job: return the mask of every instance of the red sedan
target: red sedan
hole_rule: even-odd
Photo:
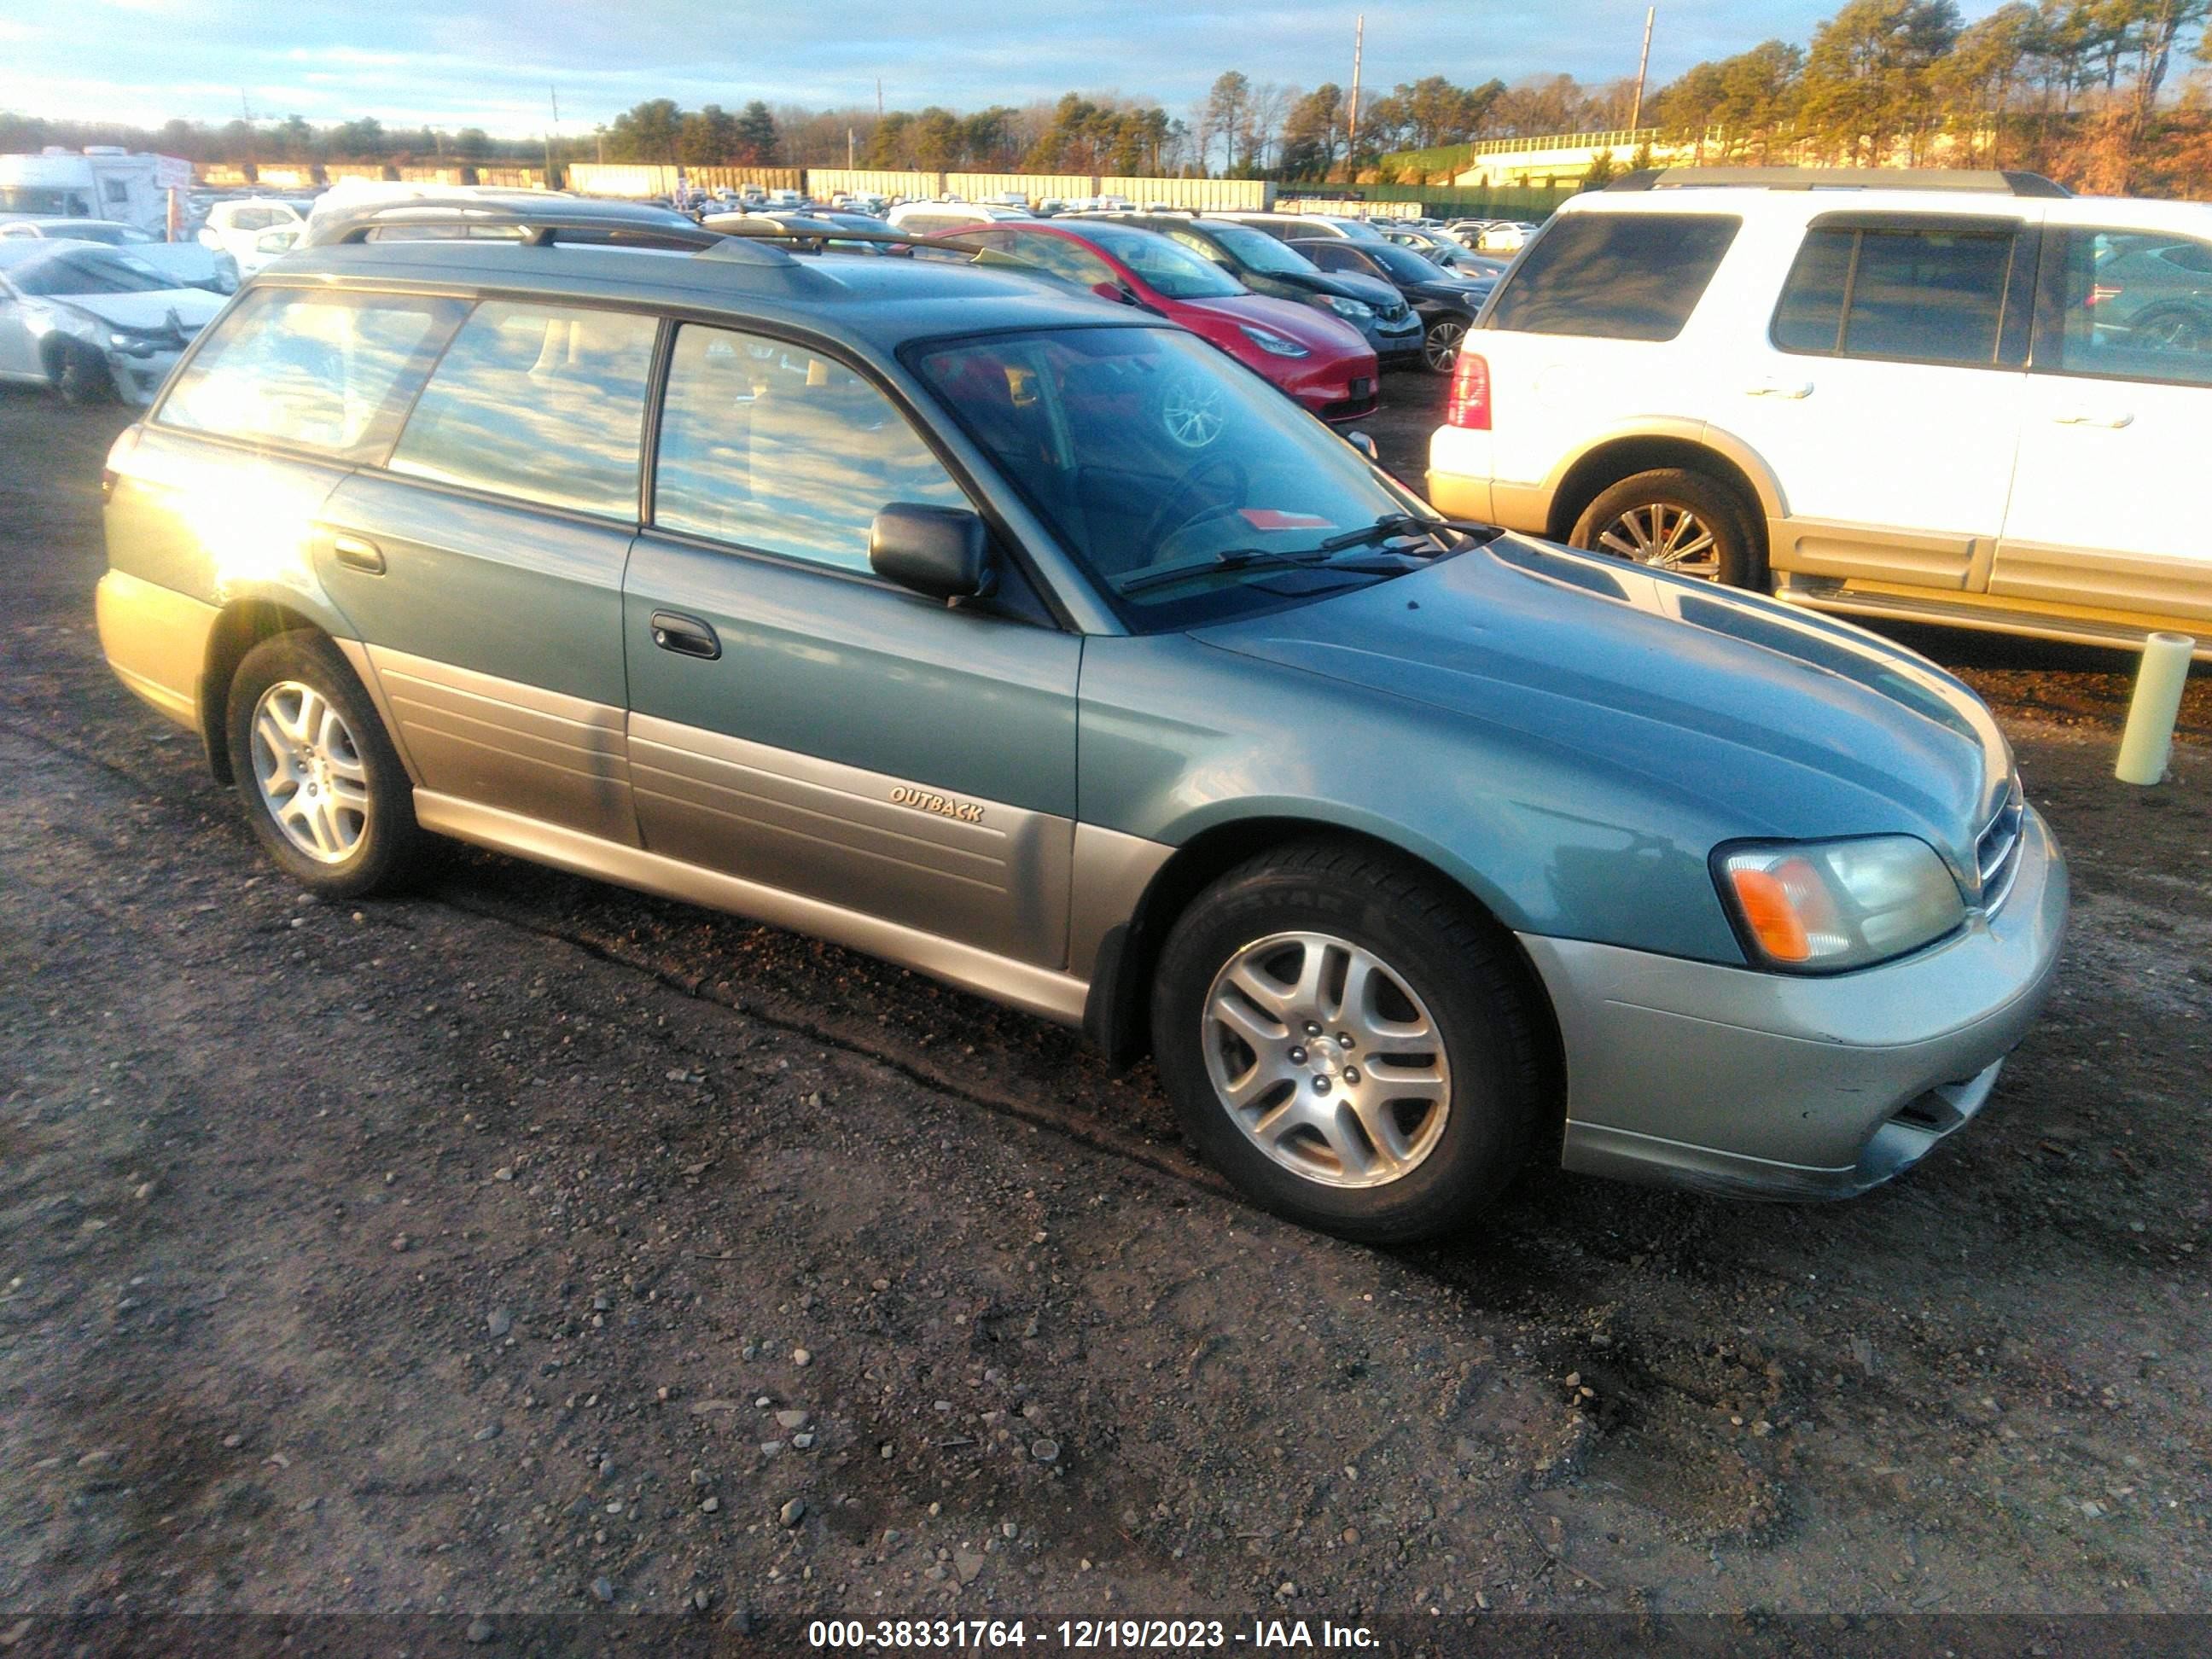
[[[1371,414],[1379,404],[1376,356],[1357,330],[1309,307],[1255,295],[1220,269],[1157,233],[1106,220],[1044,222],[1012,222],[972,227],[929,238],[1027,264],[1048,276],[1151,311],[1186,328],[1245,364],[1325,422],[1349,422]]]

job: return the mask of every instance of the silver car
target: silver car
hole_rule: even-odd
[[[183,285],[128,252],[93,242],[0,238],[0,380],[51,386],[72,402],[99,402],[112,397],[141,407],[150,403],[184,349],[222,307],[224,295]]]

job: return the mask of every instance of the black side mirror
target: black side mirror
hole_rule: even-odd
[[[1346,442],[1364,454],[1371,462],[1379,463],[1379,453],[1376,446],[1371,436],[1364,431],[1355,430],[1345,433],[1344,436]]]
[[[884,507],[872,521],[869,563],[878,576],[929,598],[949,602],[986,596],[995,585],[987,528],[978,515],[970,510],[909,503],[893,503]]]

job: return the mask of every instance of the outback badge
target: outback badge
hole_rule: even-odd
[[[975,804],[956,800],[930,791],[908,786],[896,786],[891,791],[890,800],[896,804],[964,823],[981,823],[983,809]]]

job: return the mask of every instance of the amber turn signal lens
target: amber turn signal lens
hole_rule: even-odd
[[[1729,872],[1744,920],[1769,957],[1778,962],[1804,962],[1812,954],[1808,933],[1781,878],[1762,869],[1735,868]]]

